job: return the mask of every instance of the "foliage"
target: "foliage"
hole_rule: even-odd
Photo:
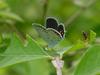
[[[84,0],[0,0],[0,75],[56,75],[55,69],[57,69],[54,64],[52,64],[52,60],[55,60],[56,57],[58,57],[64,61],[64,65],[62,69],[63,75],[99,75],[100,73],[100,22],[100,14],[99,16],[100,10],[100,1],[98,0],[88,0],[90,1]],[[58,19],[59,23],[64,23],[65,29],[65,37],[64,39],[60,39],[53,31],[42,28],[42,25],[45,27],[45,22],[47,17],[54,17]],[[31,26],[34,22],[35,26]],[[39,28],[38,24],[41,25]],[[40,29],[41,30],[43,31],[41,33]],[[47,46],[49,45],[50,47]]]

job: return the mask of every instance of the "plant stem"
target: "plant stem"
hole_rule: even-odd
[[[65,24],[67,28],[69,24],[70,25],[76,18],[80,16],[80,15],[83,10],[84,9],[81,9],[77,11],[70,17],[69,18],[65,23]]]
[[[61,57],[55,57],[52,61],[53,66],[57,69],[56,70],[57,75],[62,75],[62,70],[64,63],[64,61],[59,58]]]
[[[62,75],[62,73],[61,69],[57,69],[57,75]]]
[[[74,13],[70,18],[69,16],[69,19],[64,23],[66,26],[67,27],[80,16],[82,12],[83,13],[85,11],[96,2],[96,0],[93,0],[89,1],[88,5],[83,7],[84,6],[80,6],[80,9]]]
[[[43,25],[47,14],[48,4],[49,4],[49,0],[44,0],[43,9],[43,16],[42,14],[43,21]]]

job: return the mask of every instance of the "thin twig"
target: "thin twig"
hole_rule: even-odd
[[[43,25],[47,14],[48,4],[49,4],[49,0],[44,0],[43,9],[43,16],[42,14],[43,21]]]
[[[80,16],[80,15],[83,10],[84,9],[81,9],[77,11],[70,17],[69,18],[64,24],[66,25],[67,28],[69,24],[70,25],[76,18]]]
[[[92,6],[96,1],[97,0],[92,0],[88,3],[87,8],[88,8]]]
[[[89,1],[88,5],[83,7],[84,6],[81,7],[80,5],[80,9],[74,13],[70,18],[69,16],[69,19],[64,23],[66,26],[67,27],[80,16],[82,12],[83,13],[85,11],[96,2],[96,0],[92,0],[90,1]]]

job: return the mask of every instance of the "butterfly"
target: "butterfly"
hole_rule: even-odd
[[[33,23],[34,30],[35,28],[36,30],[41,37],[48,43],[48,47],[54,47],[57,43],[58,45],[58,41],[59,42],[63,39],[65,35],[64,34],[65,31],[64,26],[61,22],[60,25],[57,20],[55,18],[51,17],[47,18],[45,23],[45,27],[39,24]]]

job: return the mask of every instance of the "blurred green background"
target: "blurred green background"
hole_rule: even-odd
[[[83,31],[88,32],[90,29],[97,33],[96,39],[98,44],[99,42],[100,44],[100,1],[98,0],[59,0],[0,0],[0,49],[1,47],[4,51],[7,46],[8,46],[10,41],[9,38],[10,34],[14,32],[22,39],[20,40],[25,40],[26,38],[26,34],[32,35],[31,36],[35,39],[40,40],[38,34],[37,36],[34,30],[33,31],[32,23],[38,23],[42,25],[45,25],[45,21],[46,17],[53,17],[57,18],[59,22],[64,23],[66,31],[65,39],[69,40],[70,43],[73,44],[78,41],[82,37],[82,33]],[[55,70],[50,62],[50,60],[46,60],[38,60],[29,62],[19,63],[21,64],[16,64],[12,66],[0,69],[0,75],[55,75]],[[72,63],[77,60],[80,56],[82,52],[80,52],[76,54],[71,54],[67,55],[64,57],[65,65],[63,71],[64,74],[62,75],[69,75],[73,72],[74,66]],[[3,40],[3,41],[1,40],[2,38]],[[69,59],[66,59],[67,58]]]

